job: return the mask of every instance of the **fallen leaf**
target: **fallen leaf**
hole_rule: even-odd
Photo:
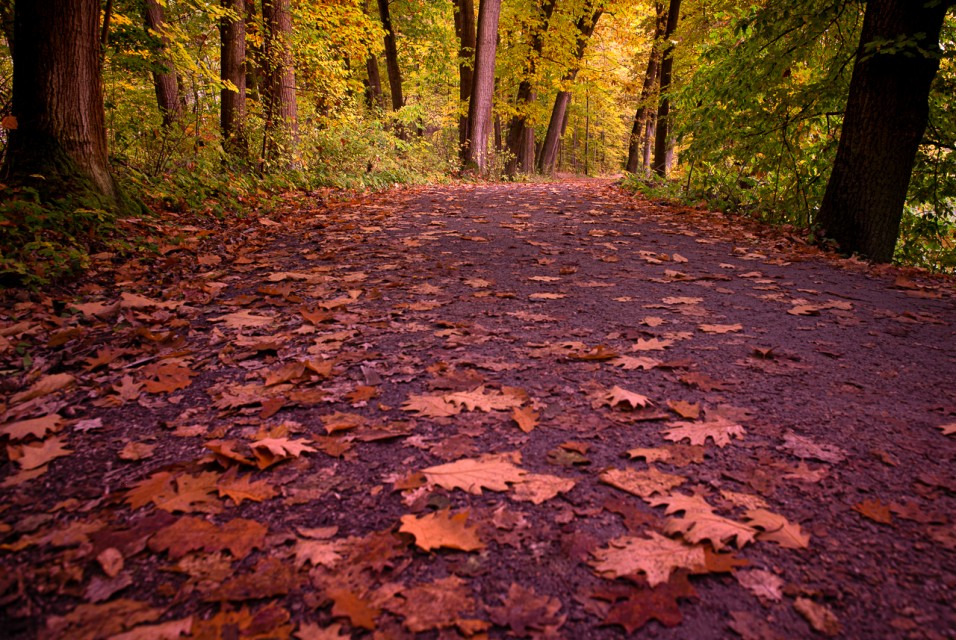
[[[700,416],[701,408],[699,403],[691,403],[684,401],[668,401],[667,404],[668,408],[687,420],[697,420]]]
[[[576,483],[573,479],[544,474],[528,474],[523,477],[521,483],[516,485],[512,496],[515,500],[532,502],[535,506],[573,489]]]
[[[293,440],[286,438],[264,438],[250,444],[259,469],[265,469],[284,460],[295,458],[306,452],[317,452],[316,449],[306,444],[307,440]]]
[[[802,459],[814,459],[835,464],[843,461],[846,457],[845,452],[840,448],[834,445],[816,443],[809,439],[792,432],[787,432],[784,436],[784,443],[781,449],[790,453],[793,455]]]
[[[779,576],[768,571],[756,569],[735,572],[733,576],[737,579],[738,583],[749,591],[763,603],[772,602],[777,602],[782,599],[784,582]]]
[[[529,407],[515,408],[512,413],[512,418],[521,430],[525,433],[529,433],[537,426],[537,422],[540,414]]]
[[[636,343],[632,345],[632,351],[662,351],[673,345],[674,340],[663,340],[658,338],[646,339],[640,338]]]
[[[0,436],[7,435],[13,443],[31,437],[42,439],[49,433],[54,433],[59,431],[63,424],[63,420],[58,414],[54,413],[42,417],[8,423],[0,426]]]
[[[450,490],[457,488],[476,495],[481,495],[483,488],[493,491],[507,491],[510,484],[522,482],[527,472],[517,467],[504,456],[494,455],[475,459],[461,459],[452,463],[431,467],[421,471],[429,482]]]
[[[794,608],[810,625],[815,630],[827,636],[832,637],[839,635],[842,629],[838,619],[830,609],[807,598],[801,597],[794,602]]]
[[[514,396],[495,391],[485,393],[484,387],[482,386],[468,392],[457,392],[444,395],[446,401],[470,411],[481,411],[485,412],[518,408],[523,402]]]
[[[672,489],[684,483],[687,479],[683,476],[665,473],[650,465],[647,471],[639,471],[630,468],[624,469],[608,469],[602,472],[599,477],[601,482],[640,497],[646,498],[659,493],[667,493]]]
[[[954,423],[949,423],[936,426],[945,436],[952,436],[956,435],[956,422],[952,422]]]
[[[72,386],[75,382],[74,376],[66,373],[45,375],[34,383],[26,390],[13,395],[10,399],[10,405],[16,405],[35,398],[42,397]]]
[[[403,533],[408,533],[414,536],[416,545],[423,550],[428,551],[439,548],[446,548],[467,551],[475,551],[484,548],[484,543],[480,540],[475,527],[469,527],[466,523],[468,516],[467,510],[453,515],[446,509],[420,517],[409,514],[401,517],[402,524],[399,531]]]
[[[217,482],[218,496],[230,498],[236,505],[240,505],[245,500],[260,502],[274,497],[276,493],[274,487],[265,480],[253,481],[252,475],[238,476],[238,467],[232,467]]]
[[[602,404],[613,408],[618,407],[636,409],[645,407],[652,403],[647,397],[637,393],[629,391],[618,386],[613,386],[606,394],[602,396]]]
[[[702,324],[698,326],[700,331],[711,334],[720,334],[733,333],[742,331],[743,327],[741,324]]]
[[[889,505],[883,503],[877,499],[865,500],[853,506],[853,509],[865,517],[875,522],[882,524],[892,524],[892,517]]]
[[[723,419],[717,419],[703,422],[681,422],[671,423],[670,428],[664,432],[664,438],[671,441],[678,442],[686,439],[693,445],[705,445],[708,439],[712,439],[717,446],[721,448],[731,443],[731,438],[742,439],[746,432],[742,426]]]
[[[212,319],[213,322],[222,322],[228,327],[233,329],[258,328],[267,327],[273,323],[274,319],[270,317],[257,315],[247,310],[241,311],[217,317]]]
[[[16,460],[22,470],[29,470],[36,469],[45,465],[54,459],[72,454],[74,451],[64,448],[64,441],[57,437],[53,437],[39,443],[22,445],[18,448],[20,453]]]
[[[121,460],[132,461],[136,461],[146,459],[152,456],[157,445],[143,442],[128,442],[118,454],[118,456]]]
[[[494,623],[500,626],[510,628],[514,636],[521,637],[557,637],[556,632],[564,623],[567,616],[558,614],[562,605],[558,599],[549,595],[538,596],[533,587],[526,588],[512,582],[506,597],[502,597],[502,607],[488,607],[489,616]]]
[[[176,640],[182,636],[191,634],[194,618],[190,617],[149,625],[139,625],[126,632],[111,636],[109,640]]]
[[[414,412],[421,416],[430,417],[448,417],[456,415],[461,412],[461,408],[451,402],[446,400],[443,396],[427,395],[410,395],[408,399],[403,403],[401,408],[406,411]]]
[[[747,511],[745,515],[750,525],[762,530],[757,539],[775,542],[784,548],[795,549],[805,548],[809,546],[810,535],[803,532],[799,525],[792,523],[783,516],[764,509],[753,509]]]
[[[469,593],[467,582],[458,576],[453,575],[431,582],[417,585],[403,590],[399,605],[389,610],[404,617],[404,626],[411,632],[417,634],[433,630],[444,629],[456,626],[462,612],[474,609],[474,602]]]
[[[647,538],[628,536],[623,536],[610,541],[607,548],[598,549],[593,553],[594,559],[590,564],[602,576],[612,578],[627,576],[641,573],[645,574],[649,585],[653,587],[668,581],[672,573],[679,569],[697,570],[705,566],[705,555],[702,547],[690,545],[664,537],[650,530]]]
[[[656,620],[666,627],[673,627],[680,624],[682,617],[678,603],[680,599],[696,598],[697,594],[690,582],[685,571],[678,571],[668,581],[655,587],[628,587],[624,598],[613,603],[601,626],[620,625],[629,635],[644,627],[650,620]]]
[[[627,370],[634,370],[638,369],[645,370],[650,370],[662,364],[662,362],[653,358],[643,357],[623,356],[619,356],[609,361],[611,365]]]

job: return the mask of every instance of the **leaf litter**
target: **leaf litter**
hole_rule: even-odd
[[[947,594],[956,575],[954,395],[953,282],[835,258],[749,222],[627,198],[605,182],[427,187],[335,199],[286,213],[282,224],[253,215],[246,229],[220,229],[162,258],[161,270],[140,262],[101,264],[75,290],[5,296],[0,325],[3,386],[0,604],[8,637],[373,637],[619,637],[652,626],[659,637],[798,637],[846,634],[850,637],[944,637],[956,627]],[[935,295],[907,296],[914,285]]]

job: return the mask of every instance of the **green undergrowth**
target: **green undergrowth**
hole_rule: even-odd
[[[812,211],[809,215],[801,206],[798,212],[774,202],[764,191],[765,185],[720,180],[709,184],[700,177],[689,190],[687,179],[670,181],[648,178],[635,174],[626,174],[621,183],[623,188],[653,200],[663,200],[691,206],[704,205],[711,210],[748,216],[763,223],[776,226],[786,225],[804,230],[807,240],[814,241]],[[902,217],[900,233],[893,262],[901,266],[918,267],[934,273],[956,275],[956,219],[950,206],[919,207],[907,205]]]

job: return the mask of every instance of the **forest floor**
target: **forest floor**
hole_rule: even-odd
[[[162,247],[160,263],[99,261],[89,277],[70,290],[39,296],[6,292],[0,316],[3,417],[0,433],[0,628],[4,637],[235,638],[616,638],[636,632],[655,638],[956,638],[956,287],[952,281],[826,255],[782,234],[735,217],[644,202],[601,180],[556,183],[431,186],[307,204],[225,231],[191,227]]]

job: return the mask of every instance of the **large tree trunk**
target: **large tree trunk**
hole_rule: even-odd
[[[468,121],[468,113],[473,81],[474,60],[476,43],[476,30],[474,6],[473,0],[454,0],[454,14],[456,34],[459,41],[459,107],[460,111],[459,122],[459,152],[462,163],[466,163],[467,157]]]
[[[652,95],[657,84],[661,49],[663,37],[666,26],[667,13],[663,2],[655,2],[656,16],[652,46],[649,56],[638,106],[633,122],[631,135],[629,141],[628,156],[626,164],[626,171],[636,173],[641,163],[641,157],[642,143],[648,130],[648,122],[650,113],[649,104]]]
[[[371,108],[384,106],[383,101],[383,93],[379,68],[378,60],[375,55],[369,55],[366,61],[366,69],[367,75],[365,96],[367,106]]]
[[[262,7],[265,30],[264,50],[267,67],[266,121],[265,132],[267,143],[267,157],[271,159],[282,157],[289,161],[294,157],[298,139],[298,132],[295,75],[291,48],[292,24],[290,9],[290,0],[263,0]]]
[[[163,126],[167,127],[181,119],[183,114],[179,94],[179,87],[174,63],[167,54],[168,38],[163,31],[165,22],[163,6],[156,0],[145,0],[144,7],[144,18],[147,28],[161,41],[157,51],[158,62],[163,66],[162,70],[154,69],[152,73],[158,108],[162,116]]]
[[[101,51],[99,37],[100,0],[29,0],[15,4],[15,28],[17,44],[14,57],[12,114],[17,118],[17,128],[10,131],[4,172],[10,185],[33,187],[44,202],[70,196],[84,201],[89,198],[110,209],[132,208],[132,203],[124,198],[109,169],[101,80]]]
[[[681,0],[670,0],[666,26],[663,38],[665,44],[662,53],[662,59],[660,73],[660,93],[656,124],[653,171],[662,177],[666,177],[669,165],[667,157],[672,133],[672,128],[669,120],[670,106],[670,101],[668,93],[672,79],[674,45],[671,39],[678,25]]]
[[[553,173],[560,140],[563,133],[563,125],[566,121],[565,116],[571,96],[570,91],[559,91],[556,97],[546,135],[538,161],[539,172],[546,174]],[[568,70],[563,79],[566,85],[574,81],[579,70],[579,65],[584,56],[588,40],[593,33],[599,19],[603,12],[603,8],[597,8],[592,14],[590,10],[577,21],[576,28],[578,34],[575,66]]]
[[[468,115],[469,133],[466,143],[466,164],[474,166],[480,174],[484,174],[488,167],[488,139],[492,123],[492,102],[493,98],[498,24],[502,0],[481,0],[479,7],[474,76]]]
[[[402,88],[402,81],[397,52],[396,39],[391,19],[389,7],[389,0],[378,0],[379,11],[382,24],[385,31],[384,43],[387,69],[391,96],[392,109],[396,111],[404,107],[404,98]]]
[[[245,40],[245,0],[221,0],[222,6],[233,11],[237,17],[223,17],[220,23],[221,51],[221,79],[225,82],[231,83],[235,88],[224,87],[221,92],[220,123],[224,148],[229,153],[240,158],[248,158],[248,146],[244,130],[246,109]]]
[[[516,112],[508,126],[507,145],[513,157],[509,160],[505,171],[510,175],[514,175],[519,169],[527,174],[534,171],[534,129],[528,123],[528,112],[535,99],[534,84],[538,59],[542,55],[544,39],[557,0],[544,0],[540,8],[542,13],[540,23],[533,28],[531,38],[531,49],[527,59],[525,76],[519,84],[516,102]]]
[[[928,97],[932,81],[939,67],[939,36],[946,11],[956,3],[951,0],[935,3],[912,0],[870,0],[866,6],[859,47],[853,71],[841,135],[834,165],[817,218],[817,223],[825,236],[836,241],[840,249],[848,253],[857,252],[877,262],[889,262],[893,257],[914,160],[928,121]],[[904,43],[888,47],[882,52],[879,43]]]

